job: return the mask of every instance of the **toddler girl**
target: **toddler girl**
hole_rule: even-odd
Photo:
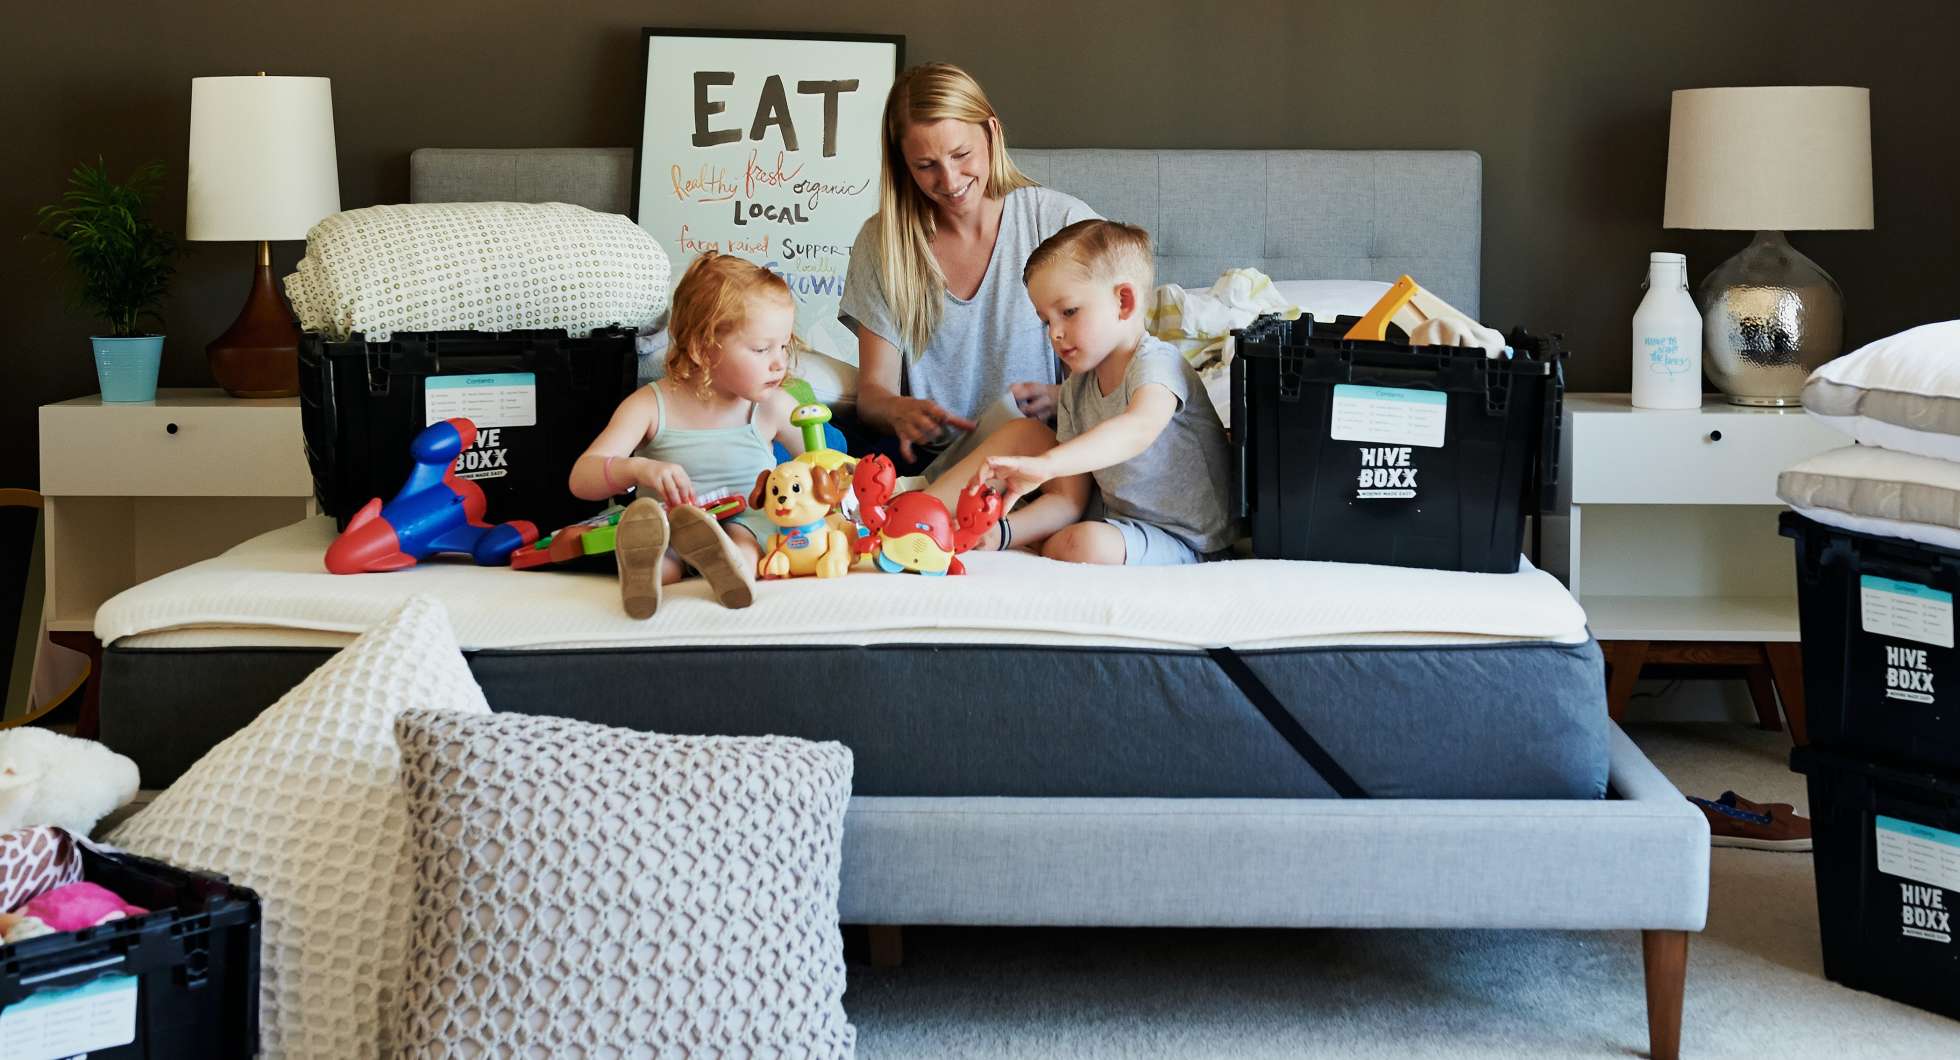
[[[770,441],[781,441],[792,454],[802,452],[802,433],[788,422],[796,402],[780,386],[787,374],[794,316],[794,298],[782,278],[741,258],[707,252],[689,265],[673,294],[664,377],[637,390],[620,404],[609,424],[571,469],[570,488],[580,498],[599,501],[636,486],[639,497],[626,508],[616,528],[616,548],[623,607],[635,619],[653,615],[659,605],[662,586],[698,571],[725,607],[748,607],[762,542],[776,529],[761,512],[746,511],[722,524],[698,506],[700,501],[733,494],[746,495],[761,474],[776,465]]]

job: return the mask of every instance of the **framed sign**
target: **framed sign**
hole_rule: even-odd
[[[881,164],[881,123],[884,104],[903,59],[903,37],[667,29],[648,29],[643,30],[643,114],[634,175],[635,220],[665,246],[677,277],[698,254],[709,250],[740,255],[783,276],[797,300],[796,333],[815,350],[856,365],[857,341],[836,318],[851,246],[863,222],[877,212]]]

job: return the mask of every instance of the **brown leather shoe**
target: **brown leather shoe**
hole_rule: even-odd
[[[1706,800],[1690,796],[1688,800],[1701,808],[1708,820],[1711,833],[1711,845],[1786,852],[1804,852],[1812,850],[1811,823],[1809,819],[1797,814],[1789,804],[1757,804],[1726,791],[1720,800]]]

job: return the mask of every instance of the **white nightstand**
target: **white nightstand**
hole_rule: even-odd
[[[46,602],[49,630],[58,642],[89,651],[99,671],[99,647],[92,635],[95,611],[108,597],[143,580],[217,554],[250,537],[304,518],[315,511],[297,398],[238,400],[217,389],[160,390],[152,403],[105,403],[96,395],[40,407],[40,489],[45,498]],[[85,724],[92,721],[96,682],[92,679],[83,706]]]
[[[1712,395],[1698,410],[1666,411],[1634,409],[1625,394],[1570,394],[1564,402],[1571,445],[1570,583],[1612,668],[1608,703],[1618,719],[1646,662],[1742,667],[1765,725],[1775,724],[1774,681],[1799,742],[1804,738],[1794,561],[1791,543],[1777,533],[1776,478],[1784,468],[1815,453],[1851,444],[1849,438],[1796,410],[1744,408]]]

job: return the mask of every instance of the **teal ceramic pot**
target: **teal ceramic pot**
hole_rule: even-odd
[[[109,402],[142,402],[155,400],[164,335],[150,335],[131,337],[91,337],[100,390],[103,400]]]

